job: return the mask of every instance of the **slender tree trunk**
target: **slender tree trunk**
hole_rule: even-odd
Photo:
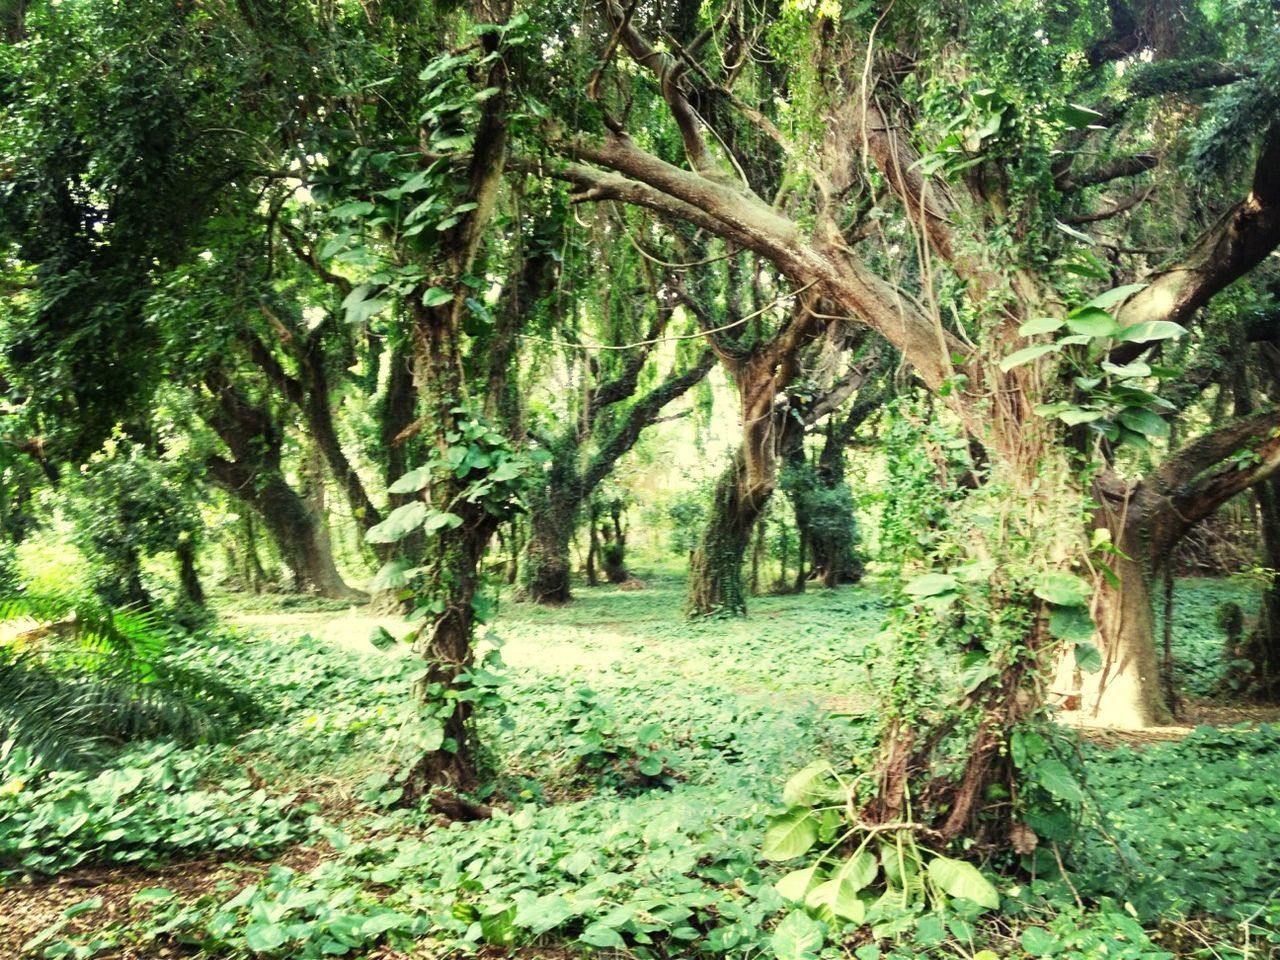
[[[1263,548],[1263,565],[1269,572],[1269,580],[1262,594],[1258,627],[1249,643],[1249,652],[1254,663],[1254,677],[1259,690],[1263,695],[1273,696],[1280,692],[1280,572],[1280,534],[1280,479],[1273,477],[1254,487],[1259,507]]]
[[[585,567],[588,586],[593,587],[598,586],[599,582],[595,559],[599,556],[600,540],[597,525],[599,518],[598,502],[594,498],[589,501],[588,510],[589,547]]]
[[[175,550],[179,564],[179,603],[198,606],[204,606],[206,600],[205,593],[199,578],[196,562],[196,547],[194,539],[189,536],[178,539]]]

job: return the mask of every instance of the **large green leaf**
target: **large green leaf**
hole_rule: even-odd
[[[345,314],[346,321],[350,323],[360,323],[366,321],[389,305],[388,299],[370,295],[374,288],[366,284],[361,284],[352,289],[344,299],[341,306]]]
[[[1058,571],[1051,571],[1043,574],[1038,578],[1033,588],[1034,595],[1052,604],[1060,606],[1077,606],[1083,604],[1092,592],[1092,588],[1089,583],[1074,575]]]
[[[774,884],[776,891],[790,901],[803,902],[806,896],[816,883],[817,863],[808,867],[790,872]]]
[[[1107,311],[1119,303],[1148,286],[1144,283],[1135,283],[1120,286],[1104,292],[1090,300],[1085,306]]]
[[[1062,641],[1081,643],[1091,640],[1095,632],[1095,625],[1089,614],[1088,609],[1083,604],[1055,607],[1050,614],[1050,632],[1053,637]]]
[[[1074,654],[1076,663],[1079,668],[1086,673],[1095,673],[1102,668],[1103,662],[1100,652],[1092,642],[1084,641],[1075,643]]]
[[[1001,360],[999,364],[1001,371],[1005,372],[1045,355],[1060,350],[1060,343],[1042,343],[1032,345],[1019,350]]]
[[[1066,322],[1069,329],[1074,333],[1092,338],[1109,337],[1117,332],[1118,326],[1114,318],[1107,311],[1094,307],[1087,306],[1071,311]]]
[[[1124,409],[1119,413],[1118,418],[1121,423],[1131,430],[1149,437],[1165,438],[1169,436],[1170,430],[1169,424],[1161,417],[1153,411],[1137,407]]]
[[[423,501],[415,500],[392,511],[385,520],[369,529],[366,534],[366,541],[372,543],[391,543],[399,541],[421,526],[429,513],[427,505]]]
[[[930,879],[941,889],[950,896],[969,900],[989,909],[997,909],[999,905],[999,895],[995,888],[976,867],[966,862],[944,857],[936,857],[928,863],[927,869]]]
[[[1037,763],[1033,769],[1037,781],[1050,793],[1060,799],[1070,802],[1083,802],[1084,795],[1078,781],[1065,764],[1053,757],[1048,757]]]
[[[865,918],[866,910],[864,902],[859,898],[851,885],[838,878],[833,878],[813,888],[805,898],[805,906],[815,910],[825,907],[838,917],[856,923],[862,923]]]
[[[819,951],[823,945],[825,929],[823,925],[801,910],[795,910],[789,914],[778,924],[770,938],[770,946],[777,960],[816,960]]]
[[[1031,319],[1020,326],[1018,332],[1022,336],[1027,337],[1056,331],[1062,328],[1065,322],[1061,319],[1050,317],[1044,317]]]
[[[770,826],[765,835],[762,854],[768,860],[783,861],[795,858],[810,849],[817,839],[819,822],[808,809],[796,808],[783,815],[772,818]]]
[[[1143,343],[1181,337],[1187,333],[1186,328],[1176,323],[1169,321],[1146,321],[1125,327],[1118,333],[1118,339],[1127,342]]]
[[[389,492],[395,494],[407,494],[414,493],[425,488],[429,484],[431,477],[431,468],[423,466],[409,471],[398,479],[387,488]]]
[[[811,763],[795,774],[788,780],[783,789],[782,800],[789,806],[811,806],[824,802],[834,802],[843,798],[834,779],[833,769],[829,761],[822,760]]]
[[[958,584],[956,578],[949,575],[933,573],[928,573],[916,577],[904,586],[904,592],[910,596],[919,597],[929,597],[956,591]]]

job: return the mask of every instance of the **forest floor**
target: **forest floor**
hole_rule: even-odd
[[[475,824],[447,824],[417,810],[400,809],[388,772],[402,743],[404,694],[415,663],[404,644],[375,644],[379,629],[401,637],[409,627],[336,604],[233,598],[222,603],[223,632],[189,655],[253,690],[270,706],[270,720],[229,747],[137,748],[97,779],[113,791],[96,809],[92,784],[73,794],[52,784],[30,797],[21,845],[43,857],[41,871],[12,872],[0,887],[0,957],[369,957],[381,960],[454,956],[467,945],[481,957],[640,956],[647,939],[656,957],[772,955],[772,930],[787,907],[772,887],[784,870],[758,857],[766,815],[779,812],[781,783],[815,757],[865,767],[875,746],[865,652],[885,611],[874,589],[756,599],[750,620],[683,623],[680,582],[652,577],[647,590],[580,589],[573,604],[552,609],[502,602],[490,646],[501,643],[501,708],[487,710],[480,731],[499,816]],[[983,946],[1002,956],[1241,956],[1280,945],[1279,881],[1272,852],[1280,842],[1280,813],[1272,786],[1280,780],[1280,730],[1253,724],[1276,713],[1222,703],[1221,642],[1203,633],[1210,606],[1242,591],[1235,584],[1199,580],[1183,585],[1174,636],[1192,718],[1241,725],[1222,731],[1183,723],[1178,742],[1139,742],[1105,733],[1083,750],[1096,810],[1081,809],[1088,829],[1066,853],[1072,880],[1007,881],[1001,921],[978,931],[954,926],[922,940],[905,927],[877,945],[850,931],[845,946],[859,957],[971,956]],[[64,829],[71,803],[86,805],[87,823]]]

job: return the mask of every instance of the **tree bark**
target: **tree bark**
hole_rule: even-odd
[[[723,472],[716,485],[707,526],[691,563],[686,611],[691,616],[725,615],[745,616],[747,607],[742,580],[742,565],[755,525],[772,493],[773,485],[752,485],[747,474],[746,459],[741,446],[729,467]]]
[[[280,463],[283,438],[266,408],[250,403],[226,377],[216,372],[206,378],[215,403],[201,414],[230,450],[234,460],[215,454],[205,459],[212,478],[223,490],[256,509],[276,543],[281,556],[293,576],[294,589],[337,599],[363,599],[365,595],[348,587],[335,567],[326,523],[308,509],[306,502],[286,481]]]
[[[198,573],[196,562],[196,546],[193,538],[185,537],[179,540],[174,548],[179,562],[179,603],[204,606],[206,598]]]

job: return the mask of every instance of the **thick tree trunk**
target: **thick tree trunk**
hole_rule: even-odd
[[[1151,584],[1154,576],[1140,561],[1141,551],[1130,552],[1131,536],[1115,540],[1131,559],[1114,555],[1108,563],[1118,579],[1118,587],[1103,579],[1097,589],[1093,609],[1103,663],[1101,670],[1081,675],[1081,711],[1093,721],[1107,726],[1134,729],[1170,722],[1171,713],[1164,697],[1156,643]]]
[[[556,492],[551,492],[549,502],[541,509],[529,513],[529,535],[524,548],[523,577],[523,591],[525,598],[535,603],[552,604],[566,603],[571,599],[570,584],[570,543],[573,533],[575,511],[555,502]]]
[[[289,486],[282,474],[276,472],[267,475],[259,488],[246,495],[257,508],[293,578],[293,586],[296,591],[336,599],[364,600],[366,595],[347,586],[333,560],[332,545],[324,518],[309,509],[307,502]]]
[[[707,527],[690,565],[687,613],[691,616],[722,614],[744,617],[747,607],[742,578],[742,566],[755,526],[772,492],[772,486],[749,486],[743,454],[740,448],[731,465],[717,481]]]

